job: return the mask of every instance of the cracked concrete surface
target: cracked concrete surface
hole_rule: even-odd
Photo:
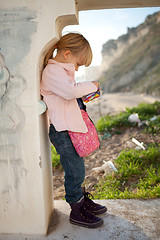
[[[48,235],[44,236],[37,235],[7,234],[0,234],[0,240],[61,240],[65,239],[70,240],[153,240],[160,240],[160,199],[146,200],[120,200],[95,200],[99,203],[107,206],[108,212],[100,216],[104,219],[104,225],[96,229],[88,229],[73,225],[69,223],[69,218],[70,208],[68,204],[63,200],[54,200],[55,209],[53,214],[53,218],[48,231]]]

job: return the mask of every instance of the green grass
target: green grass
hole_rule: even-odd
[[[109,132],[115,131],[119,130],[119,128],[124,127],[129,127],[137,125],[135,123],[131,123],[128,121],[128,117],[132,114],[134,113],[138,113],[139,117],[139,118],[141,121],[148,120],[148,124],[145,128],[145,131],[147,131],[151,133],[158,134],[160,133],[160,116],[157,115],[160,114],[160,102],[156,101],[155,103],[151,104],[144,103],[140,103],[137,107],[130,108],[126,108],[126,110],[125,111],[115,115],[111,116],[112,115],[107,115],[101,118],[97,123],[96,127],[98,131],[102,133]],[[154,116],[157,116],[157,120],[153,121],[153,122],[149,120]]]
[[[57,152],[54,146],[52,144],[51,146],[51,153],[52,163],[52,167],[56,168],[60,166],[60,156],[61,155],[57,154]]]
[[[147,150],[126,150],[121,152],[119,156],[115,161],[115,165],[118,170],[119,171],[111,175],[106,176],[105,179],[100,182],[96,187],[94,198],[101,199],[128,199],[132,198],[137,199],[141,199],[156,198],[160,197],[160,144],[153,144],[149,146]]]
[[[156,198],[160,197],[160,144],[156,143],[147,146],[147,150],[126,150],[122,151],[119,156],[115,161],[116,168],[118,169],[118,172],[107,176],[95,187],[96,189],[94,197],[100,199],[117,199],[115,198],[123,199],[136,198],[141,199]],[[151,134],[156,135],[160,134],[160,102],[156,102],[152,104],[141,103],[136,107],[132,108],[128,108],[123,112],[119,114],[112,116],[108,115],[100,119],[97,124],[97,130],[103,134],[104,137],[106,134],[113,133],[120,134],[122,129],[127,128],[131,126],[137,126],[129,122],[128,119],[129,115],[137,112],[141,121],[147,120],[147,125],[144,126],[143,130],[147,133]],[[153,121],[149,120],[154,116],[158,118]]]
[[[155,121],[153,121],[149,122],[149,125],[145,127],[145,132],[152,133],[150,134],[156,135],[160,134],[160,117],[159,115]]]

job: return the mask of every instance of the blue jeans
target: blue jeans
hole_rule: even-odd
[[[57,132],[54,127],[51,123],[50,127],[49,132],[49,137],[51,142],[55,147],[57,151],[57,152],[60,156],[60,161],[62,166],[64,170],[64,173],[65,183],[64,183],[66,195],[65,196],[66,200],[69,204],[74,203],[76,203],[83,195],[81,187],[82,182],[83,183],[85,176],[85,172],[84,159],[78,155],[73,145],[67,130],[65,131]]]

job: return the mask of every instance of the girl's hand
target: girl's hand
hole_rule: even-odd
[[[96,81],[92,81],[92,82],[97,88],[98,90],[99,85],[100,84]]]

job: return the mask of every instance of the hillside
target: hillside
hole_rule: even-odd
[[[103,93],[124,92],[128,92],[143,93],[155,96],[160,96],[160,12],[150,15],[146,18],[145,22],[135,28],[129,28],[127,34],[121,36],[116,40],[110,40],[105,43],[102,47],[102,57],[103,59],[101,69],[101,75],[99,79],[98,79],[101,83],[101,88],[103,91]]]

